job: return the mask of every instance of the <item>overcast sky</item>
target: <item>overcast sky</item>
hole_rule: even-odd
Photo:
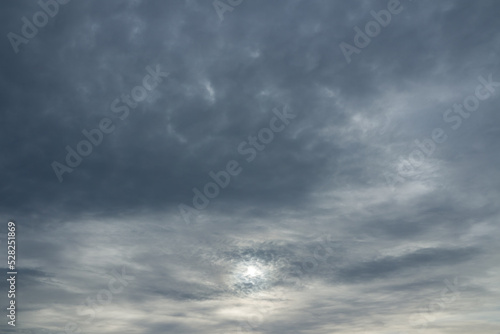
[[[326,1],[210,0],[52,1],[1,1],[0,8],[1,54],[0,100],[1,190],[1,261],[6,264],[6,223],[14,218],[17,225],[17,327],[6,325],[7,283],[0,283],[1,332],[29,334],[93,333],[106,334],[218,333],[353,333],[500,334],[499,218],[500,182],[498,144],[500,137],[500,3],[495,0],[386,0]]]

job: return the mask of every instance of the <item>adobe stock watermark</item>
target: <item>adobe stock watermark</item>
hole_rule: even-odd
[[[215,0],[213,3],[214,8],[221,22],[222,21],[224,20],[224,13],[228,11],[231,12],[233,11],[235,7],[239,6],[243,1],[244,0],[224,0],[226,1],[220,0]]]
[[[401,4],[400,0],[389,0],[387,4],[387,9],[383,9],[377,12],[373,10],[370,13],[374,19],[365,24],[364,31],[357,26],[353,28],[356,34],[353,39],[354,46],[343,41],[339,45],[340,48],[348,64],[352,62],[351,56],[354,54],[360,54],[362,49],[366,48],[371,43],[371,39],[377,37],[381,32],[383,27],[387,27],[391,22],[393,15],[397,15],[401,13],[404,8]],[[407,0],[411,2],[412,0]]]
[[[34,13],[32,17],[31,21],[25,16],[21,17],[22,24],[20,32],[22,34],[17,34],[13,32],[9,32],[7,36],[16,55],[20,51],[18,47],[22,44],[26,44],[38,34],[39,29],[45,27],[49,21],[49,19],[54,17],[58,14],[60,5],[64,5],[70,2],[70,0],[39,0],[37,3],[42,10]]]
[[[74,333],[81,333],[81,326],[90,324],[92,320],[96,319],[96,314],[102,311],[104,306],[109,305],[112,301],[114,295],[122,293],[125,287],[129,286],[129,282],[135,280],[135,276],[127,275],[125,272],[125,267],[122,267],[121,274],[114,270],[108,275],[110,278],[107,285],[107,289],[102,289],[98,291],[94,297],[87,297],[85,301],[77,311],[77,314],[82,317],[88,316],[88,318],[83,320],[79,323],[75,322],[68,322],[65,326],[65,334]]]
[[[185,223],[190,224],[192,218],[198,215],[199,211],[204,210],[209,205],[210,201],[214,199],[220,194],[221,190],[228,186],[232,178],[238,176],[243,170],[241,163],[236,160],[230,160],[225,165],[223,170],[216,172],[210,171],[208,175],[214,181],[207,183],[199,189],[195,187],[193,189],[192,207],[183,203],[178,205],[179,212]],[[274,115],[269,122],[269,127],[264,127],[257,132],[257,135],[249,136],[247,141],[244,141],[239,144],[237,149],[239,154],[245,157],[245,162],[250,163],[257,157],[258,153],[263,151],[274,139],[276,133],[282,132],[296,116],[284,108],[280,112],[276,107],[273,110]]]
[[[397,174],[386,172],[384,174],[387,184],[394,190],[396,184],[403,183],[417,174],[417,169],[423,165],[424,161],[432,156],[436,150],[437,145],[445,142],[449,138],[445,130],[441,128],[436,128],[432,130],[430,138],[425,138],[421,141],[417,140],[413,141],[417,147],[405,158],[399,155],[397,166]],[[482,76],[477,77],[480,84],[476,87],[475,93],[465,97],[462,103],[455,103],[452,107],[444,111],[443,116],[444,123],[451,123],[451,129],[455,131],[460,128],[464,119],[468,119],[472,113],[478,110],[482,101],[485,101],[493,97],[496,91],[495,87],[500,87],[500,82],[494,82],[490,73],[487,80]]]
[[[64,173],[70,173],[82,163],[84,157],[89,156],[93,151],[94,147],[98,146],[103,142],[104,134],[108,135],[114,132],[116,128],[113,122],[110,118],[105,117],[100,120],[98,127],[90,130],[84,129],[81,132],[85,138],[80,141],[76,144],[76,150],[68,145],[65,148],[67,152],[65,159],[66,165],[57,161],[52,161],[51,166],[60,183],[63,182],[63,177]],[[133,87],[130,94],[122,94],[120,98],[113,100],[110,106],[111,111],[117,115],[123,121],[129,116],[130,108],[135,109],[141,101],[145,100],[152,91],[162,82],[164,78],[168,77],[169,73],[161,71],[160,66],[156,65],[155,69],[149,66],[146,67],[147,74],[143,77],[142,85],[138,85]]]
[[[419,329],[425,329],[429,324],[437,319],[436,312],[442,311],[450,304],[454,302],[459,298],[461,294],[459,290],[458,277],[454,277],[453,283],[446,279],[444,282],[446,287],[440,291],[440,296],[431,301],[429,304],[419,308],[419,311],[414,313],[410,315],[409,319],[409,323],[412,328]]]

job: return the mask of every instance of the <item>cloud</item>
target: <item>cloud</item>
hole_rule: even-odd
[[[18,328],[27,333],[63,333],[70,323],[89,333],[239,332],[393,333],[413,331],[409,317],[440,298],[446,280],[460,282],[460,297],[432,316],[425,330],[429,333],[497,333],[498,287],[498,160],[497,91],[453,131],[442,113],[475,92],[479,76],[499,81],[498,2],[454,0],[438,2],[401,0],[402,10],[348,65],[339,45],[343,40],[352,43],[355,25],[361,27],[373,18],[370,12],[387,8],[388,0],[346,2],[314,1],[243,1],[220,19],[212,3],[194,0],[177,2],[119,1],[68,2],[16,53],[6,36],[1,52],[0,103],[3,115],[0,134],[1,220],[15,219],[18,248]],[[187,225],[177,210],[180,203],[192,204],[193,189],[211,182],[210,172],[223,171],[230,160],[237,160],[243,168],[208,206],[196,213],[196,222]],[[116,128],[60,183],[50,164],[56,161],[66,165],[66,145],[75,148],[85,137],[82,131],[98,128],[102,118],[109,118]],[[401,160],[417,148],[415,141],[431,137],[434,128],[442,128],[449,137],[406,181],[390,187],[384,175],[397,172]],[[275,109],[288,108],[296,117],[249,164],[237,147],[269,125]],[[147,67],[157,65],[170,74],[123,118],[111,108],[116,98],[125,106],[126,95],[143,82]],[[30,18],[41,8],[37,3],[2,3],[1,31],[22,34],[23,16]],[[136,278],[106,302],[112,272],[122,270]]]

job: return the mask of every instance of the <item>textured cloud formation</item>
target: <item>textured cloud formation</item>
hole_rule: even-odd
[[[0,217],[5,222],[14,218],[18,226],[18,316],[16,328],[0,323],[1,332],[30,333],[309,333],[500,333],[498,228],[500,192],[499,157],[500,40],[499,3],[493,0],[253,1],[52,1],[6,2],[1,4],[3,40],[0,85],[2,159]],[[283,120],[276,115],[287,111],[294,117]],[[1,308],[7,308],[7,297],[2,297]],[[389,23],[384,11],[392,12]]]

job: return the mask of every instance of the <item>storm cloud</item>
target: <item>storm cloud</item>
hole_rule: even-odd
[[[0,26],[4,34],[0,83],[1,129],[1,221],[15,220],[18,263],[16,328],[9,326],[3,315],[2,332],[37,333],[326,333],[499,333],[499,239],[500,159],[496,151],[500,135],[499,99],[500,95],[500,4],[495,0],[266,1],[262,0],[178,1],[140,0],[79,1],[43,0],[2,2]],[[0,307],[6,310],[8,285],[3,281]],[[3,228],[0,244],[6,250],[7,229]]]

